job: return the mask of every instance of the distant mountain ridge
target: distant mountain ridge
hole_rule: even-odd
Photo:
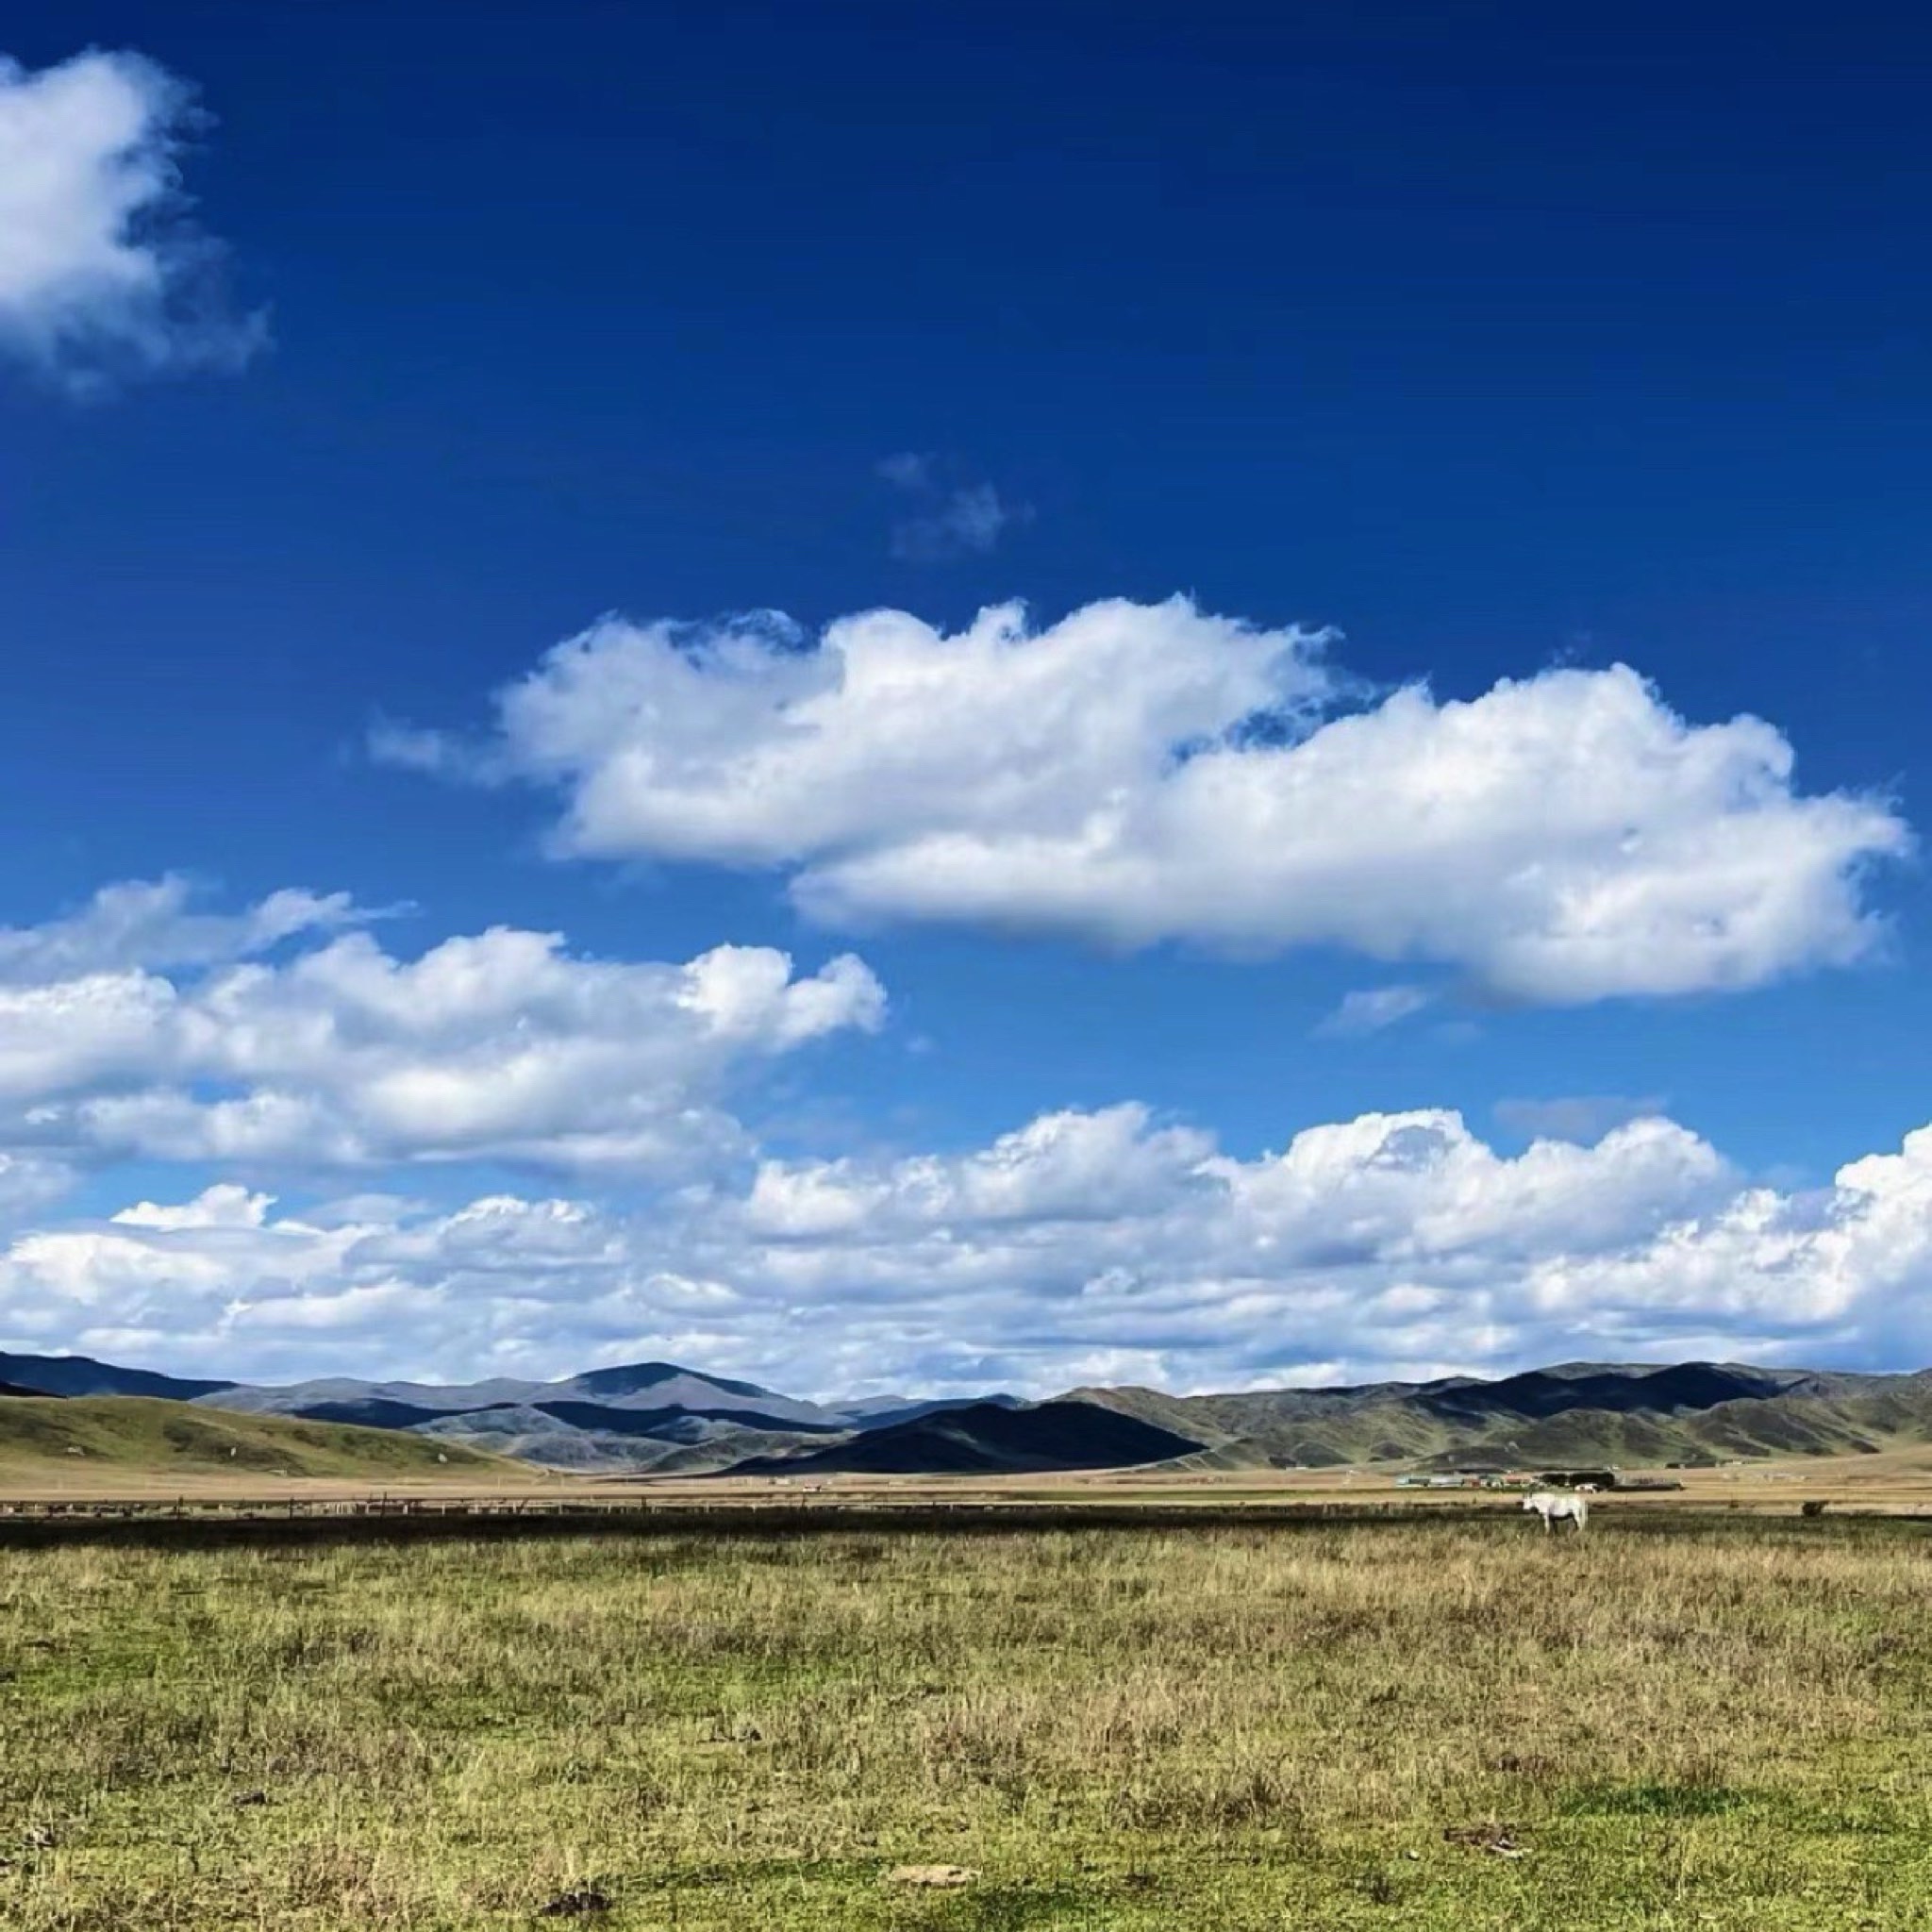
[[[462,1385],[325,1376],[286,1385],[253,1385],[219,1378],[187,1378],[100,1362],[91,1357],[0,1354],[0,1382],[26,1394],[161,1397],[210,1408],[323,1424],[410,1432],[447,1444],[587,1473],[703,1474],[730,1467],[747,1458],[788,1455],[974,1403],[1018,1408],[1011,1394],[920,1400],[898,1394],[824,1404],[793,1398],[757,1384],[656,1360],[602,1367],[555,1381],[498,1376]]]
[[[142,1396],[269,1417],[407,1432],[442,1444],[593,1474],[997,1474],[1171,1464],[1183,1468],[1650,1466],[1757,1457],[1845,1454],[1932,1440],[1932,1371],[1880,1375],[1697,1361],[1664,1364],[1573,1361],[1490,1380],[1473,1376],[1181,1396],[1141,1388],[1083,1388],[1038,1404],[1007,1394],[931,1399],[889,1395],[813,1402],[661,1360],[612,1365],[550,1382],[501,1376],[458,1385],[326,1376],[278,1387],[178,1376],[75,1357],[0,1353],[0,1391],[78,1397]]]
[[[392,1402],[440,1415],[547,1402],[585,1402],[608,1408],[687,1409],[701,1407],[722,1412],[751,1411],[786,1424],[835,1424],[845,1419],[819,1405],[791,1399],[747,1382],[716,1378],[671,1364],[646,1363],[597,1370],[554,1382],[498,1377],[465,1385],[442,1385],[400,1381],[368,1382],[343,1377],[321,1378],[286,1386],[211,1385],[207,1393],[225,1407],[258,1412],[302,1413],[316,1403]]]
[[[0,1352],[0,1380],[38,1393],[61,1396],[138,1395],[186,1401],[238,1386],[227,1380],[183,1378],[150,1371],[120,1367],[82,1356],[46,1356]]]
[[[1474,1378],[1178,1397],[1142,1389],[1083,1389],[1073,1395],[1200,1440],[1202,1456],[1218,1466],[1335,1467],[1403,1462],[1427,1467],[1646,1466],[1760,1457],[1873,1452],[1897,1442],[1932,1441],[1932,1372],[1877,1374],[1759,1368],[1732,1363],[1609,1364],[1576,1362],[1489,1381]]]

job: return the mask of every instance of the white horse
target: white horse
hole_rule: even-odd
[[[1545,1532],[1553,1531],[1555,1520],[1571,1520],[1579,1535],[1586,1529],[1590,1505],[1584,1494],[1574,1492],[1561,1494],[1547,1491],[1539,1491],[1524,1496],[1522,1509],[1541,1515]]]

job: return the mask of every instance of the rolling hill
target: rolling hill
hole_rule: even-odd
[[[709,1376],[668,1363],[647,1362],[599,1369],[552,1383],[502,1377],[466,1385],[439,1385],[402,1381],[368,1382],[346,1378],[325,1378],[279,1387],[209,1383],[201,1400],[225,1407],[282,1414],[311,1414],[319,1406],[374,1402],[402,1404],[429,1417],[557,1403],[587,1404],[612,1410],[703,1411],[723,1416],[753,1413],[770,1424],[846,1426],[848,1418],[819,1405],[793,1399],[747,1382]]]
[[[224,1380],[183,1378],[145,1370],[120,1367],[82,1356],[46,1356],[0,1352],[0,1382],[41,1393],[70,1396],[139,1395],[186,1401],[235,1388],[235,1384]]]
[[[710,1376],[668,1362],[651,1361],[606,1367],[553,1382],[504,1377],[459,1385],[325,1377],[284,1386],[220,1385],[194,1398],[199,1406],[408,1431],[438,1441],[548,1466],[588,1473],[641,1473],[660,1468],[710,1468],[754,1454],[866,1425],[851,1415],[740,1380]]]
[[[447,1445],[409,1433],[204,1409],[179,1401],[147,1396],[38,1396],[0,1402],[0,1471],[14,1476],[53,1465],[69,1474],[75,1466],[125,1472],[319,1477],[365,1482],[465,1475],[500,1478],[506,1472],[502,1461],[459,1445]]]
[[[1221,1467],[1334,1467],[1383,1463],[1480,1469],[1602,1465],[1636,1467],[1779,1456],[1853,1454],[1932,1440],[1932,1374],[1862,1375],[1694,1362],[1662,1366],[1575,1363],[1491,1381],[1458,1377],[1434,1382],[1175,1397],[1143,1389],[1082,1389],[1072,1396],[1199,1440],[1201,1455]]]
[[[458,1448],[584,1474],[700,1474],[726,1468],[746,1457],[785,1455],[963,1406],[960,1398],[924,1400],[895,1394],[824,1403],[800,1400],[753,1383],[655,1360],[607,1366],[552,1382],[500,1376],[464,1385],[325,1376],[280,1386],[179,1377],[83,1358],[0,1354],[0,1385],[49,1395],[144,1394],[192,1403],[199,1409],[401,1432],[427,1440],[446,1454]],[[974,1400],[1018,1407],[1018,1398],[998,1394]]]
[[[816,1402],[659,1360],[620,1364],[549,1382],[500,1376],[462,1385],[328,1377],[273,1387],[171,1375],[78,1357],[0,1354],[0,1413],[19,1433],[41,1408],[141,1398],[219,1429],[299,1424],[323,1436],[224,1438],[218,1455],[235,1467],[304,1466],[331,1430],[354,1442],[366,1469],[371,1438],[414,1467],[448,1470],[462,1457],[498,1457],[588,1474],[973,1474],[1126,1467],[1171,1459],[1187,1468],[1629,1468],[1780,1456],[1844,1455],[1932,1441],[1932,1374],[1864,1374],[1715,1363],[1569,1362],[1490,1380],[1472,1376],[1180,1396],[1142,1388],[1084,1388],[1039,1405],[1003,1394],[965,1399],[884,1395]],[[193,1424],[127,1442],[172,1467]]]
[[[981,1474],[1039,1473],[1129,1467],[1165,1461],[1197,1449],[1196,1441],[1139,1418],[1085,1402],[1058,1401],[1024,1408],[983,1403],[941,1409],[788,1457],[748,1458],[728,1472],[735,1474]]]

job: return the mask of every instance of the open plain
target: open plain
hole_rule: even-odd
[[[1907,1518],[1804,1516],[1788,1485],[1754,1477],[1686,1507],[1607,1498],[1587,1537],[1549,1537],[1494,1504],[1357,1524],[1266,1515],[1048,1528],[908,1507],[901,1528],[815,1495],[816,1531],[687,1534],[669,1509],[651,1534],[421,1541],[182,1542],[0,1550],[0,1920],[36,1932],[208,1927],[448,1928],[562,1923],[695,1932],[1069,1926],[1225,1932],[1296,1926],[1778,1928],[1932,1924],[1930,1539]],[[1095,1497],[1132,1489],[1120,1479],[1055,1487]]]

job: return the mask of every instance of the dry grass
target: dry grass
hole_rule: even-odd
[[[293,1491],[321,1480],[350,1484],[364,1491],[389,1484],[429,1486],[458,1482],[493,1486],[527,1483],[526,1471],[499,1457],[408,1433],[218,1409],[152,1397],[0,1397],[0,1496],[71,1496],[167,1493],[170,1487],[275,1487]]]
[[[164,1467],[149,1461],[7,1454],[0,1442],[0,1505],[47,1500],[151,1502],[178,1496],[211,1501],[320,1500],[385,1495],[625,1497],[717,1507],[730,1503],[799,1502],[808,1493],[829,1505],[940,1500],[954,1504],[1029,1501],[1226,1505],[1241,1502],[1396,1502],[1454,1509],[1489,1501],[1478,1493],[1398,1489],[1399,1464],[1328,1470],[1247,1470],[1179,1473],[1165,1467],[988,1477],[841,1475],[801,1483],[766,1478],[592,1475],[480,1457],[471,1465],[336,1477],[277,1477],[254,1469]],[[1664,1475],[1684,1485],[1678,1493],[1618,1496],[1607,1507],[1678,1510],[1688,1506],[1737,1512],[1794,1513],[1803,1500],[1823,1499],[1835,1507],[1932,1515],[1932,1443],[1865,1455],[1756,1460],[1722,1468],[1629,1473]]]
[[[1446,1515],[1441,1522],[1359,1528],[544,1541],[288,1550],[0,1552],[0,1922],[24,1928],[446,1928],[524,1924],[564,1893],[607,1897],[612,1910],[570,1923],[742,1932],[1081,1926],[1221,1932],[1267,1927],[1784,1927],[1932,1925],[1932,1748],[1922,1715],[1932,1674],[1932,1545],[1914,1525],[1618,1520],[1580,1542]],[[957,1865],[977,1875],[957,1887],[893,1885],[894,1867]]]

